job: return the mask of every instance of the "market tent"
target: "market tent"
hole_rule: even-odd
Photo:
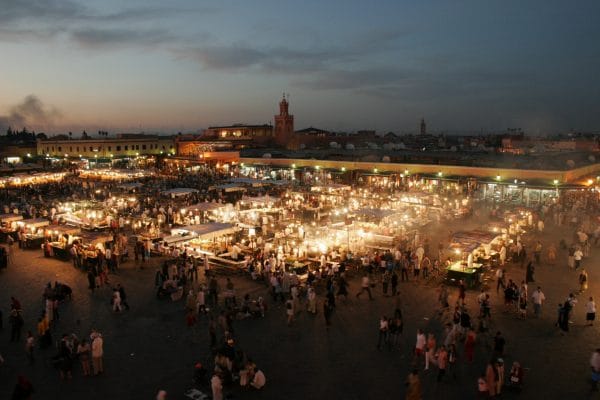
[[[173,188],[175,189],[171,189],[163,191],[162,194],[165,195],[173,197],[183,196],[188,195],[194,193],[198,193],[198,189],[188,188]]]
[[[458,250],[466,253],[471,252],[476,249],[481,245],[485,244],[489,244],[497,238],[498,234],[488,232],[479,230],[472,231],[462,231],[454,233],[449,248],[452,250]]]
[[[498,235],[493,233],[488,232],[479,230],[475,230],[471,231],[460,231],[453,234],[453,241],[472,241],[482,243],[489,243],[493,241]]]
[[[189,212],[204,212],[213,211],[227,206],[227,204],[220,203],[206,202],[202,202],[188,207],[185,209]]]
[[[174,237],[175,235],[186,236],[190,239],[196,238],[208,240],[221,236],[234,233],[235,231],[235,226],[227,223],[207,223],[209,224],[191,225],[178,228],[172,229],[171,233]]]
[[[243,187],[237,184],[222,184],[213,187],[210,189],[217,190],[222,190],[226,192],[245,191],[247,190]]]

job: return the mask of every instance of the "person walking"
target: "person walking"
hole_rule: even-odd
[[[588,301],[586,304],[586,316],[587,326],[593,326],[593,323],[595,319],[596,313],[596,307],[595,302],[592,296],[590,296]]]
[[[581,266],[581,262],[584,254],[583,253],[580,246],[577,246],[577,247],[573,255],[574,261],[574,266],[576,270]]]
[[[127,300],[127,295],[125,291],[125,290],[121,284],[117,284],[117,289],[120,295],[121,303],[121,305],[125,307],[126,311],[130,309],[130,307]]]
[[[391,280],[391,286],[392,296],[396,296],[398,294],[398,290],[397,289],[399,281],[398,280],[398,276],[396,272],[397,271],[393,271],[392,270],[390,282]]]
[[[467,333],[465,341],[464,348],[465,361],[469,363],[472,363],[474,359],[474,352],[476,337],[475,331],[471,328],[470,328]]]
[[[223,400],[223,384],[221,378],[216,370],[215,371],[211,379],[211,383],[212,399],[215,400]]]
[[[103,374],[103,340],[102,335],[98,332],[94,331],[91,335],[91,348],[92,362],[94,375]]]
[[[34,359],[34,354],[35,340],[33,335],[31,331],[28,331],[27,336],[27,338],[25,344],[25,351],[30,365],[33,365],[35,360]]]
[[[357,293],[356,296],[358,298],[365,292],[369,295],[369,300],[373,300],[373,299],[370,288],[370,282],[369,278],[367,274],[366,274],[362,276],[361,284],[361,288],[360,292]]]
[[[443,345],[442,345],[436,354],[436,358],[437,362],[438,370],[437,382],[441,382],[446,372],[446,371],[448,364],[448,353],[445,346]]]
[[[86,339],[83,339],[78,345],[76,351],[77,356],[80,362],[84,376],[88,376],[91,375],[90,366],[90,357],[91,349],[90,345]]]
[[[382,290],[383,296],[387,297],[388,295],[388,289],[391,278],[391,276],[390,272],[386,270],[383,274],[382,277]]]
[[[425,370],[429,370],[429,364],[435,362],[434,355],[435,357],[437,345],[435,337],[433,333],[429,333],[427,339],[426,345],[425,362]]]
[[[424,353],[427,341],[426,337],[422,329],[418,329],[416,337],[415,349],[414,353],[415,361],[414,359],[415,364],[418,363],[419,359]]]
[[[19,342],[21,335],[21,330],[24,324],[23,318],[20,312],[17,308],[12,308],[9,317],[9,322],[11,326],[11,335],[10,342]]]
[[[487,385],[489,393],[489,397],[493,397],[496,395],[497,381],[498,377],[497,376],[497,372],[495,368],[495,360],[491,360],[488,364],[486,368],[485,374],[485,378]]]
[[[379,321],[379,333],[378,338],[377,349],[380,350],[381,348],[382,342],[384,346],[388,344],[389,324],[389,322],[386,316],[382,316]]]
[[[285,305],[287,318],[287,325],[290,327],[294,319],[294,303],[291,297],[286,301]]]
[[[579,277],[580,293],[582,293],[586,291],[588,287],[588,275],[585,269],[582,269],[579,275]]]
[[[502,331],[497,331],[494,340],[493,350],[496,357],[502,357],[504,354],[504,349],[506,342],[501,332]]]
[[[453,342],[449,346],[448,353],[447,351],[448,359],[448,368],[447,368],[449,373],[452,373],[453,378],[456,380],[457,378],[456,368],[457,356],[456,346]]]
[[[114,290],[113,288],[112,301],[112,307],[114,312],[121,312],[122,310],[121,303],[121,299],[119,290],[115,288]]]
[[[413,369],[408,376],[406,384],[407,390],[405,400],[422,400],[422,393],[421,382],[418,373],[418,369]]]
[[[532,297],[533,304],[534,310],[534,317],[539,318],[541,314],[542,305],[545,300],[545,296],[543,292],[542,291],[540,286],[538,286],[536,290],[533,292]]]
[[[313,314],[313,315],[317,313],[316,302],[317,304],[316,297],[316,293],[313,287],[311,285],[308,289],[307,297],[308,301],[308,312]]]
[[[525,281],[526,283],[530,283],[535,281],[534,276],[535,268],[533,264],[534,263],[530,261],[527,266],[526,269],[526,277]]]
[[[498,294],[500,287],[503,291],[506,287],[505,280],[505,270],[501,268],[498,268],[496,272],[496,281],[497,279],[496,291]]]
[[[600,382],[600,348],[597,348],[592,354],[590,360],[592,391],[598,391],[598,382]]]

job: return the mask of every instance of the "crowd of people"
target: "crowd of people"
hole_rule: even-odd
[[[208,332],[210,359],[208,363],[198,362],[194,364],[193,381],[198,389],[210,391],[215,400],[224,398],[224,393],[238,386],[260,390],[266,385],[265,374],[237,343],[244,338],[235,321],[245,318],[262,318],[282,308],[280,320],[294,330],[300,313],[322,314],[327,331],[335,322],[335,312],[351,301],[384,300],[389,310],[376,321],[364,321],[378,329],[375,347],[380,351],[406,352],[405,328],[406,318],[403,312],[403,285],[418,285],[426,293],[437,291],[439,309],[435,310],[444,332],[425,323],[418,329],[410,363],[406,399],[422,399],[425,376],[435,370],[435,381],[452,383],[460,377],[462,364],[481,370],[479,378],[470,386],[481,397],[496,397],[506,390],[521,390],[527,379],[517,354],[504,352],[507,344],[519,338],[506,338],[498,326],[496,312],[522,319],[543,318],[548,300],[537,278],[544,268],[566,268],[577,272],[577,291],[570,292],[564,300],[553,298],[558,305],[556,327],[564,336],[571,330],[575,312],[584,315],[586,324],[592,326],[595,320],[596,308],[593,296],[588,296],[590,267],[585,264],[600,236],[600,227],[581,212],[573,219],[572,212],[552,207],[535,213],[528,236],[514,236],[514,241],[501,245],[498,258],[488,274],[495,279],[495,283],[483,283],[478,295],[468,295],[465,282],[456,282],[456,289],[449,287],[442,277],[447,260],[441,255],[448,239],[439,234],[421,234],[411,241],[406,240],[390,249],[357,253],[331,251],[322,255],[317,268],[308,270],[305,279],[290,271],[281,252],[264,246],[251,248],[247,261],[247,277],[254,281],[260,281],[266,290],[256,297],[236,290],[235,278],[221,276],[218,270],[211,269],[206,258],[200,261],[183,251],[162,254],[154,278],[157,298],[183,302],[186,327],[191,329],[204,324]],[[101,375],[103,371],[103,335],[94,329],[88,338],[79,340],[79,334],[63,334],[54,342],[52,336],[60,327],[61,303],[71,299],[72,289],[64,283],[56,282],[44,288],[42,304],[32,306],[34,318],[25,315],[20,301],[12,297],[8,319],[11,329],[11,342],[25,342],[25,358],[34,364],[38,351],[57,350],[53,360],[62,380],[72,379],[74,363],[79,362],[82,375]],[[147,261],[151,256],[150,248],[138,240],[132,243],[119,225],[113,230],[113,240],[103,249],[95,248],[95,262],[84,261],[85,249],[76,244],[71,253],[74,267],[85,271],[91,296],[106,296],[115,314],[130,309],[124,284],[117,282],[121,263],[129,261],[123,256],[132,250],[134,266],[155,265]],[[6,211],[21,213],[26,217],[53,217],[52,204],[43,205],[42,201],[60,190],[70,198],[108,197],[115,188],[113,183],[77,185],[76,178],[68,178],[62,190],[54,184],[24,190],[23,194],[5,193]],[[195,176],[188,174],[161,178],[148,182],[145,199],[130,212],[142,212],[152,217],[164,214],[167,220],[177,215],[171,199],[158,200],[160,191],[174,186],[204,187],[219,181],[219,175],[212,173]],[[548,227],[566,225],[575,233],[558,243],[549,242],[545,235]],[[590,361],[594,389],[600,378],[600,351],[595,351]],[[205,190],[186,198],[184,204],[216,199]],[[34,385],[21,375],[14,393],[31,393]],[[23,328],[37,317],[37,335],[29,331],[23,336]],[[578,297],[585,306],[585,314],[578,310]],[[168,393],[161,389],[156,398],[165,399]],[[562,250],[566,256],[564,267],[558,257]],[[359,286],[354,292],[349,289],[354,280]],[[25,200],[28,193],[36,202]],[[491,351],[484,345],[489,339]]]

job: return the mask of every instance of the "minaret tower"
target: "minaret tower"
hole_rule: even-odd
[[[274,126],[275,140],[278,145],[282,146],[286,146],[292,137],[294,132],[294,116],[289,114],[289,104],[284,92],[282,99],[279,103],[279,107],[280,113],[274,116]],[[289,94],[287,97],[289,98]]]

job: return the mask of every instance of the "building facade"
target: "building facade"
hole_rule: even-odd
[[[121,134],[114,138],[65,139],[61,138],[52,138],[37,141],[37,156],[64,157],[107,158],[114,157],[131,157],[142,155],[175,154],[175,141],[173,137],[169,136],[134,134]]]

